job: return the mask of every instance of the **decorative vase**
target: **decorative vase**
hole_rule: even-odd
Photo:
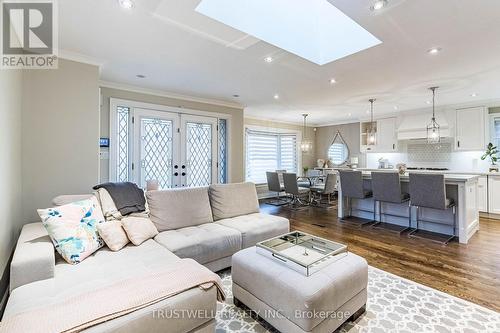
[[[323,168],[325,163],[326,162],[322,159],[318,159],[317,161],[317,165],[319,168]]]
[[[492,164],[491,166],[490,164],[489,171],[490,172],[499,172],[499,168],[498,165],[494,164]]]

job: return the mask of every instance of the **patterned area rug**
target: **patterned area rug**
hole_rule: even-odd
[[[369,277],[367,311],[355,322],[347,322],[336,331],[340,333],[354,333],[361,332],[386,333],[393,332],[397,333],[434,332],[443,333],[500,332],[500,314],[491,310],[389,273],[370,266],[369,271]],[[232,282],[229,269],[220,273],[227,296],[226,304],[219,303],[216,333],[229,332],[245,333],[255,332],[262,333],[267,332],[274,333],[278,332],[265,322],[255,320],[248,313],[233,305],[231,286]]]

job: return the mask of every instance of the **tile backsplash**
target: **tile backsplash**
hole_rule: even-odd
[[[409,164],[434,163],[438,162],[441,163],[449,163],[451,160],[451,154],[452,150],[451,143],[430,144],[422,143],[410,143],[407,147],[407,159]]]
[[[489,161],[482,161],[480,158],[483,153],[482,151],[468,151],[466,152],[454,151],[452,142],[443,142],[437,145],[428,144],[424,142],[408,142],[401,141],[399,144],[399,153],[366,153],[366,168],[378,168],[378,160],[381,158],[388,159],[390,164],[394,166],[398,163],[404,163],[412,167],[428,167],[447,168],[454,171],[473,172],[481,172],[488,171]]]

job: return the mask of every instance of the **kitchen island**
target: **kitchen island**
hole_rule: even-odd
[[[457,225],[455,236],[457,236],[460,243],[466,244],[469,240],[479,228],[479,215],[477,198],[478,184],[478,176],[465,174],[444,174],[447,197],[451,199],[455,202],[457,211]],[[421,208],[419,225],[420,229],[449,235],[453,234],[453,215],[451,210],[444,211],[427,208]],[[377,220],[386,223],[408,227],[408,204],[403,204],[381,203],[383,215],[381,217],[378,210],[378,205],[375,205],[375,216]],[[374,213],[374,205],[372,197],[364,199],[352,199],[352,216],[367,219],[373,219]],[[343,218],[347,215],[346,198],[342,196],[342,190],[340,185],[339,188],[338,213],[339,218]],[[371,172],[363,171],[363,187],[367,190],[371,190]],[[400,176],[401,181],[402,191],[408,193],[409,177],[407,172],[405,175]],[[416,208],[412,207],[412,228],[416,228]]]

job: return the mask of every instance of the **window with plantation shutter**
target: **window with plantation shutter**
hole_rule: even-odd
[[[246,180],[256,183],[267,183],[266,174],[267,171],[285,170],[288,172],[297,172],[297,134],[265,132],[247,129],[246,132]]]

